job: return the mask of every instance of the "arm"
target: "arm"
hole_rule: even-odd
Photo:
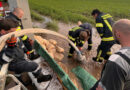
[[[101,38],[102,38],[103,34],[103,26],[102,19],[101,18],[97,18],[96,21],[96,28]]]

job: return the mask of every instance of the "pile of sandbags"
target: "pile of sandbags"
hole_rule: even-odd
[[[63,59],[64,55],[63,56],[64,49],[58,46],[56,41],[52,39],[47,40],[42,38],[41,36],[35,36],[36,39],[40,41],[41,46],[48,52],[51,57],[58,61],[61,61]]]

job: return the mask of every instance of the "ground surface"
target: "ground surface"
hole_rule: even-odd
[[[97,33],[96,31],[97,30],[93,28],[93,49],[89,52],[86,51],[85,56],[86,54],[87,60],[86,62],[88,62],[84,65],[80,65],[87,70],[89,72],[96,78],[98,79],[100,76],[100,72],[102,68],[103,64],[95,63],[96,62],[92,61],[92,57],[95,57],[96,56],[96,52],[97,48],[100,43],[100,38]],[[59,38],[60,37],[51,36],[53,35],[48,35],[47,38],[51,38],[56,40],[57,41],[58,41],[59,46],[60,46],[65,49],[65,51],[64,56],[65,56],[63,60],[63,63],[67,62],[72,63],[74,62],[75,66],[79,65],[79,64],[72,60],[71,62],[67,57],[69,49],[68,41],[67,43],[66,41]],[[60,27],[59,32],[59,33],[64,35],[67,36],[68,32],[68,30],[77,25],[72,24],[68,25],[69,24],[59,23],[59,29]],[[113,53],[117,51],[117,49],[118,51],[120,47],[119,45],[115,45],[112,47],[112,51]],[[87,48],[87,43],[83,46],[86,48]]]

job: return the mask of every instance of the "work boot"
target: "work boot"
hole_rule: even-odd
[[[36,77],[34,78],[37,78],[37,82],[39,83],[48,81],[52,79],[52,76],[50,75],[43,75],[41,71],[41,69],[40,69],[35,73],[32,74]]]
[[[93,59],[92,60],[96,62],[98,62],[102,63],[102,60],[98,59],[100,60],[97,61],[97,57],[93,57]]]
[[[38,54],[34,54],[34,52],[29,54],[29,58],[30,60],[34,60],[40,57],[40,55]]]
[[[72,58],[72,56],[68,55],[68,58]]]

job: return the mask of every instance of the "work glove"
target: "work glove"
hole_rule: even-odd
[[[13,35],[9,38],[8,38],[6,42],[8,48],[9,47],[12,48],[10,47],[15,47],[16,46],[17,38],[16,39],[15,35]]]

